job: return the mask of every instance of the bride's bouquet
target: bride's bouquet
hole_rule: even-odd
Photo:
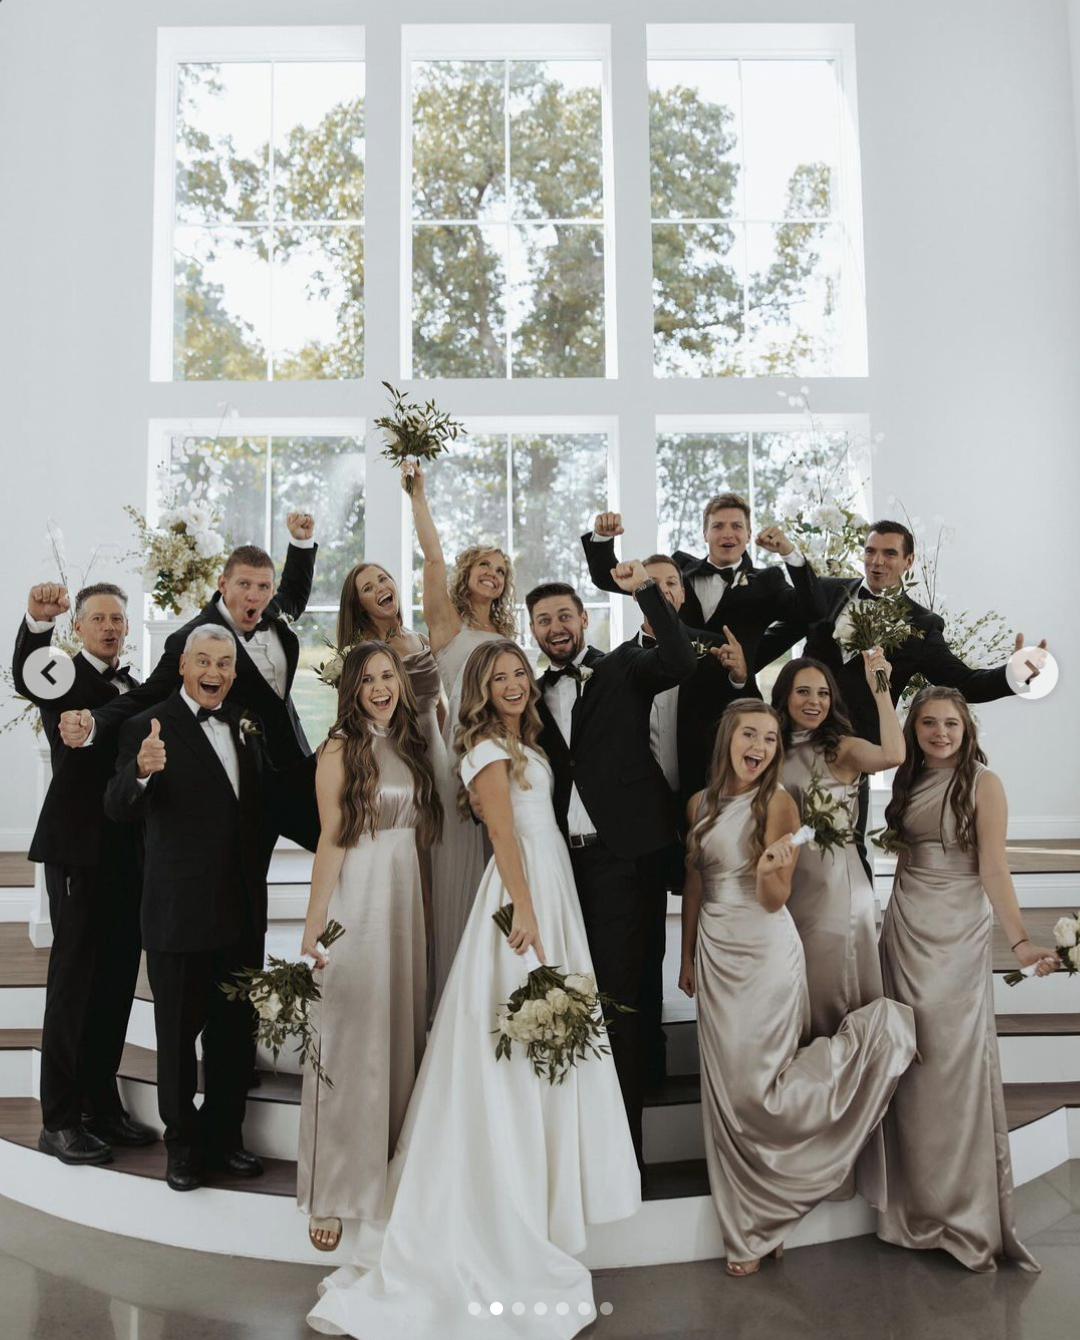
[[[526,983],[512,994],[497,1016],[496,1059],[511,1058],[513,1042],[522,1044],[537,1076],[547,1078],[550,1084],[561,1083],[578,1060],[609,1053],[607,1044],[596,1041],[605,1035],[604,1008],[612,1008],[625,1013],[634,1012],[598,990],[592,973],[564,973],[540,963],[531,947],[521,956],[528,971]],[[509,936],[513,919],[513,904],[504,904],[492,917],[504,936]]]
[[[903,581],[873,600],[852,600],[842,612],[837,621],[835,633],[845,653],[863,652],[878,647],[886,654],[895,650],[910,638],[923,638],[924,632],[912,623],[911,612],[907,596],[907,587],[914,583]],[[890,690],[888,676],[880,668],[876,673],[876,692],[886,693]]]
[[[393,404],[393,414],[374,419],[374,424],[383,430],[386,445],[380,454],[397,466],[411,460],[431,460],[447,449],[447,443],[456,440],[459,434],[466,435],[463,424],[450,418],[448,413],[437,410],[434,401],[427,401],[424,405],[410,404],[408,394],[399,391],[388,382],[382,381]],[[412,494],[412,478],[405,479],[406,492]]]
[[[1080,910],[1075,917],[1062,917],[1056,923],[1053,929],[1056,951],[1061,967],[1067,974],[1073,975],[1080,971]],[[1021,969],[1014,970],[1005,974],[1004,980],[1007,985],[1016,985],[1026,978],[1034,975],[1037,963]]]
[[[268,968],[244,969],[234,974],[234,981],[219,983],[220,988],[230,1000],[248,1000],[257,1013],[256,1042],[271,1050],[275,1063],[288,1038],[298,1038],[297,1050],[301,1065],[308,1064],[319,1079],[332,1089],[333,1082],[320,1063],[318,1051],[318,1036],[309,1018],[309,1005],[321,998],[321,992],[313,977],[314,960],[307,956],[296,963],[270,956]],[[325,951],[346,932],[336,920],[331,919],[318,940]]]
[[[823,854],[855,841],[855,834],[851,825],[849,806],[835,796],[823,785],[819,774],[813,771],[809,785],[802,792],[802,816],[803,826],[811,830],[813,835],[810,840]],[[854,785],[849,791],[855,791]]]

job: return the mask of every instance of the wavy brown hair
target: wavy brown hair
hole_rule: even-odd
[[[362,677],[371,658],[379,653],[389,657],[399,682],[399,701],[388,726],[388,737],[408,768],[414,782],[414,802],[421,818],[417,828],[422,846],[430,846],[441,838],[443,814],[425,738],[419,726],[416,700],[406,671],[398,654],[384,642],[367,641],[350,650],[344,660],[338,688],[338,712],[329,736],[342,740],[345,780],[341,797],[343,820],[338,845],[344,848],[355,847],[364,833],[376,834],[379,808],[379,771],[371,727],[372,721],[359,702]]]
[[[788,709],[788,702],[797,676],[802,670],[811,669],[818,671],[825,679],[830,695],[830,707],[827,715],[812,732],[814,749],[822,754],[831,765],[837,759],[841,738],[855,734],[848,716],[837,681],[828,666],[812,657],[798,657],[785,664],[777,676],[771,697],[772,706],[779,713],[784,749],[790,748],[792,734],[797,729]]]
[[[764,850],[768,807],[779,783],[783,759],[782,725],[779,713],[771,706],[756,698],[740,698],[730,703],[721,717],[711,758],[706,786],[698,806],[697,816],[688,836],[686,861],[687,867],[699,862],[704,834],[719,816],[725,785],[736,775],[731,760],[731,744],[742,717],[753,714],[769,715],[776,724],[779,736],[775,755],[764,771],[756,787],[752,807],[754,826],[751,844],[753,859],[758,860]]]
[[[504,638],[511,641],[518,635],[515,610],[516,599],[512,559],[495,545],[473,545],[458,554],[448,583],[450,599],[464,626],[470,628],[475,626],[475,618],[470,602],[468,583],[473,566],[482,557],[489,554],[499,554],[506,566],[506,577],[503,591],[491,605],[491,621],[493,628]]]
[[[946,846],[944,834],[945,805],[950,805],[954,816],[960,850],[966,852],[975,841],[974,793],[978,764],[986,764],[987,758],[978,743],[977,729],[967,703],[960,691],[952,687],[928,685],[918,692],[909,707],[904,726],[906,758],[896,771],[891,799],[885,810],[886,825],[905,841],[904,818],[912,790],[926,770],[925,756],[917,741],[916,724],[920,710],[928,701],[939,700],[952,702],[965,729],[953,776],[946,788],[939,817],[939,837],[944,851]]]
[[[364,559],[350,569],[343,582],[340,595],[336,629],[336,647],[343,652],[363,641],[378,641],[376,628],[361,604],[356,584],[359,574],[371,566],[391,577],[392,573],[380,563]],[[398,619],[401,628],[400,589]]]
[[[543,727],[536,707],[540,694],[539,686],[524,651],[514,641],[501,639],[482,643],[468,658],[463,671],[459,719],[454,732],[453,747],[455,770],[459,779],[458,808],[463,817],[469,818],[471,813],[466,789],[460,782],[461,760],[479,743],[490,738],[505,746],[510,754],[512,779],[524,789],[528,789],[525,774],[527,759],[523,746],[528,746],[542,753],[537,742]],[[498,658],[507,652],[516,655],[529,674],[529,698],[522,717],[520,739],[506,728],[494,705],[491,694],[491,682]]]

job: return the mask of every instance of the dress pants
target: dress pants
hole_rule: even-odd
[[[117,1116],[122,1108],[116,1084],[138,972],[141,947],[139,917],[141,883],[134,834],[123,833],[104,840],[100,863],[92,866],[44,865],[53,936],[47,975],[46,1000],[42,1032],[40,1091],[43,1126],[50,1131],[79,1126],[84,1114],[100,1118]]]
[[[633,1013],[610,1012],[609,1040],[639,1168],[644,1169],[642,1134],[642,1109],[644,1084],[643,1021],[639,1008],[651,940],[655,938],[658,902],[664,901],[662,853],[651,853],[638,858],[619,858],[602,845],[570,849],[571,860],[598,987],[616,1002],[633,1007]]]
[[[148,973],[153,994],[157,1045],[159,1114],[165,1126],[164,1140],[170,1157],[198,1160],[202,1156],[214,1157],[241,1148],[246,1099],[255,1060],[255,1015],[249,1003],[228,999],[218,986],[240,969],[262,966],[264,936],[249,929],[230,945],[210,950],[185,952],[147,951]],[[194,1104],[197,1087],[196,1039],[202,1034],[204,1101],[200,1111]]]

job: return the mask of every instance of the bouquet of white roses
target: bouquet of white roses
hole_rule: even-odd
[[[590,1055],[598,1057],[610,1051],[606,1044],[596,1041],[605,1035],[604,1009],[610,1007],[622,1012],[633,1012],[631,1008],[617,1003],[598,989],[592,973],[561,973],[557,969],[541,964],[531,947],[522,957],[528,972],[526,983],[513,993],[498,1015],[496,1059],[511,1058],[513,1042],[522,1044],[536,1074],[554,1084],[563,1082],[571,1067]],[[505,903],[492,917],[504,936],[509,936],[513,919],[513,906]]]
[[[217,530],[221,518],[207,507],[194,501],[176,506],[174,495],[169,495],[157,527],[151,526],[144,515],[130,504],[123,509],[135,523],[141,548],[134,551],[133,556],[142,562],[144,585],[157,609],[180,616],[184,611],[204,605],[213,592],[226,546],[224,536]]]
[[[910,638],[923,638],[924,632],[913,624],[906,592],[910,582],[902,581],[875,599],[851,600],[837,621],[836,635],[846,653],[869,651],[878,646],[885,654],[895,650]],[[889,681],[885,671],[878,669],[876,673],[876,692],[889,692]]]
[[[1080,910],[1075,917],[1062,917],[1056,923],[1053,929],[1056,951],[1061,967],[1069,976],[1080,972]],[[1037,963],[1027,967],[1008,972],[1004,979],[1006,984],[1011,986],[1019,983],[1025,978],[1034,975]]]
[[[410,404],[408,395],[399,391],[388,382],[382,381],[393,403],[393,414],[374,419],[375,425],[383,430],[387,444],[380,454],[398,466],[410,460],[431,460],[447,449],[447,443],[466,431],[460,422],[452,420],[447,413],[438,411],[433,401],[427,401],[424,405]],[[406,478],[405,483],[406,492],[412,494],[412,478]]]
[[[835,848],[854,842],[855,834],[851,825],[849,806],[833,794],[823,785],[819,773],[813,772],[808,786],[802,791],[801,806],[803,826],[813,831],[812,843],[823,853],[831,852]],[[854,785],[848,789],[849,795],[858,789]]]
[[[320,1063],[318,1037],[309,1017],[309,1005],[321,998],[321,992],[313,977],[313,960],[306,957],[297,963],[270,956],[268,968],[244,969],[234,974],[233,982],[220,982],[219,986],[229,1000],[249,1000],[257,1015],[256,1042],[271,1050],[275,1063],[288,1037],[296,1038],[300,1063],[309,1065],[320,1080],[333,1088],[333,1082]],[[337,920],[330,920],[318,941],[325,951],[346,932]]]

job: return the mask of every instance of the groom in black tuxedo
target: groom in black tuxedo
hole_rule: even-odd
[[[586,645],[587,614],[574,588],[558,582],[535,587],[526,597],[532,634],[552,664],[541,678],[542,745],[552,765],[555,780],[554,809],[568,845],[599,988],[636,1012],[614,1015],[609,1036],[639,1166],[644,1169],[642,1145],[643,1058],[641,1015],[638,1010],[651,935],[666,897],[663,857],[676,835],[676,803],[649,744],[652,703],[657,693],[688,680],[695,673],[696,656],[673,608],[639,562],[618,564],[612,576],[617,589],[634,594],[653,632],[656,644],[646,649],[632,639],[606,654]]]
[[[192,629],[211,625],[232,631],[237,641],[236,681],[230,701],[257,714],[265,728],[267,754],[276,768],[285,769],[308,758],[309,766],[292,771],[295,789],[265,836],[267,861],[280,832],[313,851],[317,845],[319,826],[314,790],[314,759],[291,696],[300,653],[300,642],[288,623],[304,614],[312,585],[317,548],[313,538],[314,520],[309,514],[294,512],[287,519],[291,540],[280,582],[276,587],[273,559],[254,544],[241,546],[229,556],[212,600],[191,620],[167,639],[162,657],[147,681],[125,699],[93,712],[65,713],[61,725],[65,743],[75,746],[96,741],[99,732],[114,732],[131,716],[167,699],[178,687],[180,657]]]
[[[165,700],[127,722],[121,730],[117,770],[106,791],[105,810],[114,821],[145,823],[145,869],[142,910],[142,933],[154,1002],[159,1112],[165,1127],[169,1186],[180,1192],[199,1187],[204,1170],[220,1169],[241,1177],[261,1174],[261,1161],[243,1148],[242,1131],[248,1082],[254,1065],[253,1012],[248,1004],[227,999],[218,986],[240,968],[262,965],[267,903],[266,866],[261,839],[264,776],[261,724],[229,699],[236,674],[236,645],[232,632],[209,622],[190,631],[180,658],[181,685]],[[194,1107],[197,1079],[196,1040],[201,1032],[206,1098],[200,1111]]]
[[[683,794],[689,797],[704,786],[718,721],[728,703],[739,697],[760,695],[752,672],[768,662],[759,658],[759,647],[769,625],[778,620],[807,620],[818,612],[806,603],[812,596],[812,588],[792,589],[779,565],[755,569],[746,551],[750,540],[750,505],[738,494],[726,493],[710,498],[703,510],[703,535],[709,550],[702,559],[680,550],[671,555],[682,576],[685,595],[678,614],[694,638],[707,637],[721,647],[729,635],[742,649],[750,674],[744,683],[733,682],[728,665],[713,657],[703,658],[691,683],[679,690],[679,767]],[[597,515],[593,531],[581,537],[591,578],[600,590],[618,590],[610,574],[615,564],[614,541],[624,530],[619,513],[608,512]],[[784,560],[791,569],[803,562],[802,555],[793,550]]]
[[[137,978],[141,948],[139,929],[140,872],[137,833],[107,820],[101,803],[114,768],[116,748],[72,752],[59,739],[59,714],[76,704],[104,705],[131,691],[138,682],[120,659],[128,629],[126,592],[106,582],[82,588],[75,598],[74,628],[83,646],[73,659],[74,682],[60,697],[40,698],[23,677],[29,655],[51,645],[56,620],[71,607],[65,587],[45,582],[30,589],[26,616],[19,624],[13,662],[15,690],[37,704],[52,757],[52,775],[30,847],[29,860],[44,863],[53,939],[49,957],[41,1047],[40,1094],[43,1124],[37,1147],[69,1165],[109,1162],[113,1145],[142,1145],[156,1139],[153,1131],[130,1118],[121,1104],[116,1082]]]

